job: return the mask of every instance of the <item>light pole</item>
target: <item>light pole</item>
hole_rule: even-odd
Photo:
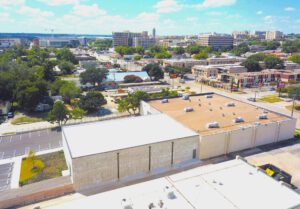
[[[292,108],[291,117],[293,117],[294,113],[295,105],[296,101],[295,103],[296,96],[294,96],[293,99],[293,104]]]

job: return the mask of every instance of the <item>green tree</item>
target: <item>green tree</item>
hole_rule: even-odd
[[[144,55],[145,51],[145,48],[141,46],[137,46],[135,49],[136,53],[138,53],[140,55]]]
[[[60,126],[64,124],[71,118],[71,114],[70,113],[65,107],[63,103],[64,102],[58,101],[54,103],[54,105],[52,109],[48,114],[48,121],[52,123],[58,123],[59,125]]]
[[[98,87],[106,77],[108,73],[109,72],[105,69],[101,69],[91,68],[92,69],[88,69],[84,72],[80,74],[80,80],[81,84],[85,84],[89,83],[93,85],[94,87],[97,83]]]
[[[204,51],[203,51],[199,52],[199,53],[194,55],[193,58],[196,59],[200,60],[201,59],[207,59],[208,57],[208,53]]]
[[[249,72],[256,72],[261,71],[261,66],[260,68],[259,62],[253,59],[249,59],[245,60],[242,64],[245,68],[246,67]]]
[[[184,54],[185,53],[185,49],[182,47],[176,47],[174,50],[175,54],[180,55]]]
[[[249,46],[245,43],[241,43],[243,44],[239,44],[239,45],[234,47],[231,52],[235,55],[238,56],[239,56],[246,53],[247,52],[251,51],[250,50]]]
[[[96,112],[99,108],[107,103],[107,102],[104,97],[101,93],[94,92],[92,91],[93,92],[89,92],[84,96],[83,94],[80,98],[80,101],[78,102],[78,106],[82,109],[90,113]]]
[[[137,60],[141,60],[142,56],[140,55],[135,55],[134,58],[134,60],[139,61]]]
[[[164,77],[164,73],[163,73],[162,69],[158,63],[151,63],[143,67],[142,71],[146,71],[147,72],[151,79],[151,80],[155,80],[156,81],[163,78]]]
[[[86,114],[88,112],[78,107],[75,107],[71,112],[70,110],[71,118],[76,120],[78,119],[82,119]]]
[[[61,70],[64,75],[68,74],[72,74],[72,70],[73,71],[75,67],[74,64],[68,61],[62,60],[59,64],[58,66]]]
[[[70,62],[74,64],[78,64],[78,63],[75,57],[71,51],[67,48],[63,48],[63,49],[58,50],[56,54],[57,54],[57,58],[60,60],[62,60]]]
[[[291,56],[287,59],[290,61],[300,64],[300,56],[298,55],[293,55],[295,56]]]
[[[139,83],[143,82],[142,78],[138,77],[140,76],[132,75],[128,75],[124,77],[124,83]]]
[[[117,108],[119,112],[123,112],[127,111],[130,115],[135,115],[140,112],[140,105],[141,101],[149,98],[149,95],[145,92],[141,91],[137,91],[133,93],[129,93],[127,97],[119,101],[118,108]]]
[[[296,40],[292,41],[285,41],[282,46],[282,48],[283,52],[288,53],[300,52],[300,40]]]
[[[122,56],[125,55],[126,51],[126,47],[124,46],[117,46],[114,48],[115,52],[116,52]]]
[[[169,52],[165,51],[166,52],[155,53],[155,58],[160,59],[168,59],[172,57],[172,56]]]
[[[202,49],[202,47],[198,45],[189,45],[186,50],[189,54],[193,55],[194,54],[198,54]]]
[[[75,97],[79,96],[80,92],[80,88],[78,88],[74,82],[69,81],[65,83],[60,87],[59,92],[59,94],[63,97],[65,102],[68,103],[70,103],[71,99],[75,98]]]
[[[264,60],[266,68],[269,69],[282,69],[284,68],[284,64],[283,60],[282,60],[279,58],[275,56],[267,56]]]

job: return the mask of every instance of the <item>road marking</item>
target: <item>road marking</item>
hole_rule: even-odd
[[[13,158],[14,156],[15,158],[16,152],[16,150],[14,150]]]
[[[10,136],[10,142],[12,142],[12,136]]]
[[[49,149],[51,149],[51,144],[49,142]]]
[[[31,138],[31,132],[29,132],[29,138]]]
[[[39,131],[38,130],[38,135],[41,136],[41,132]]]
[[[22,134],[19,135],[20,140],[20,142],[22,138]]]
[[[39,143],[39,146],[38,150],[41,151],[41,145]]]

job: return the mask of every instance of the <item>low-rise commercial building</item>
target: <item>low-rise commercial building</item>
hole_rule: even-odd
[[[158,111],[171,117],[199,134],[200,138],[199,153],[200,159],[205,159],[222,155],[254,147],[277,142],[293,138],[296,124],[296,119],[251,105],[243,102],[215,94],[205,94],[192,96],[187,99],[177,98],[169,99],[167,103],[157,100],[147,102],[142,102],[141,111],[143,115],[155,114]]]
[[[186,164],[198,161],[199,157],[199,143],[198,134],[165,115],[160,114],[149,116],[145,116],[111,120],[94,123],[63,127],[63,139],[65,155],[75,189],[80,190],[98,185],[107,185],[122,181],[125,182],[134,179],[142,178],[167,171]]]
[[[11,47],[11,46],[20,45],[24,44],[24,40],[23,40],[19,38],[0,38],[0,49],[3,49]]]
[[[276,181],[268,176],[263,170],[259,169],[242,159],[238,158],[234,160],[217,164],[204,166],[169,176],[129,186],[83,198],[55,206],[50,207],[49,209],[80,209],[88,207],[90,209],[106,208],[117,209],[141,209],[146,208],[183,209],[252,209],[256,208],[289,209],[300,209],[300,196],[284,184]]]
[[[164,60],[163,63],[163,67],[171,66],[175,67],[184,68],[192,68],[196,65],[203,65],[203,66],[208,64],[208,61],[206,60],[187,59],[171,59],[169,60]]]

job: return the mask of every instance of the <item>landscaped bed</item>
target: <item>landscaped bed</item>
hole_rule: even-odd
[[[300,104],[296,104],[295,107],[295,109],[296,111],[300,111]],[[286,106],[287,109],[292,110],[293,106],[294,105],[292,105]]]
[[[43,120],[39,118],[32,117],[22,116],[24,117],[17,118],[13,120],[12,120],[11,124],[15,125],[22,124],[26,124],[39,122],[43,121]]]
[[[20,186],[37,182],[44,180],[58,177],[62,176],[62,172],[63,170],[67,170],[67,167],[63,151],[59,151],[61,152],[52,153],[39,156],[27,156],[29,157],[23,159],[22,162],[21,168],[20,181],[19,179]]]
[[[275,95],[268,95],[266,96],[265,96],[259,99],[258,101],[272,103],[274,103],[283,101],[282,99]]]

